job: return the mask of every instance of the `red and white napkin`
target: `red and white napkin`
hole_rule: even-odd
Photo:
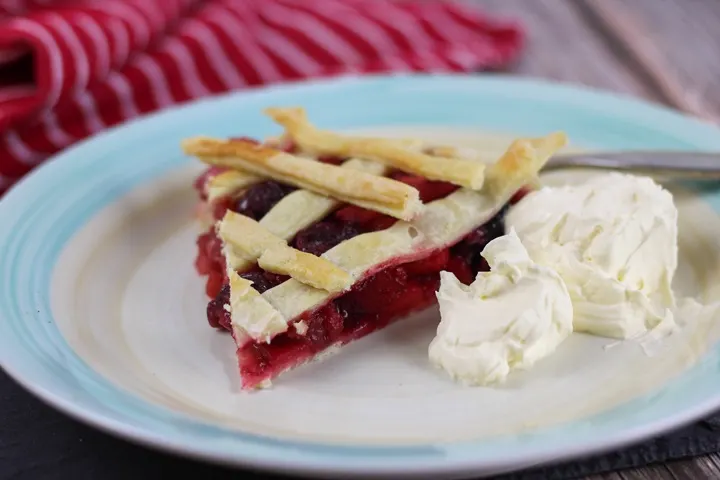
[[[87,136],[128,119],[190,99],[261,84],[350,73],[402,71],[443,72],[473,71],[506,66],[521,50],[523,35],[515,24],[494,22],[468,6],[444,0],[0,0],[0,194],[45,158]]]

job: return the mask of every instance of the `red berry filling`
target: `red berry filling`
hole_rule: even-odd
[[[207,304],[207,319],[211,327],[216,328],[222,328],[227,330],[231,330],[231,322],[230,313],[225,309],[225,305],[229,304],[230,290],[229,284],[225,284],[219,291],[216,297]]]
[[[262,293],[286,281],[289,277],[268,272],[256,268],[256,269],[241,273],[239,275],[253,283],[253,288],[260,293]]]
[[[195,262],[196,270],[202,275],[207,275],[206,288],[207,295],[211,298],[216,297],[224,283],[228,283],[225,277],[225,260],[222,251],[222,243],[212,228],[209,231],[199,236],[197,242],[198,251]]]
[[[395,172],[390,177],[414,187],[419,191],[421,202],[426,203],[448,196],[460,187],[447,182],[429,180],[423,177],[402,172]]]
[[[296,235],[292,243],[296,249],[318,256],[342,242],[362,233],[360,229],[355,225],[351,223],[342,223],[330,220],[326,220],[317,223],[303,230]]]
[[[285,196],[295,189],[274,181],[267,181],[252,186],[239,198],[230,207],[234,212],[239,213],[259,221],[268,212]]]

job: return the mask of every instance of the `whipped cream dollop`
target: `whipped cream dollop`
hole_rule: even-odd
[[[506,228],[514,228],[533,261],[556,270],[565,282],[573,302],[574,316],[574,330],[609,337],[623,339],[640,337],[652,329],[671,331],[674,324],[672,310],[675,305],[671,284],[677,265],[677,229],[678,213],[671,194],[649,178],[617,173],[611,173],[589,179],[583,184],[541,189],[528,195],[510,211],[506,218]]]
[[[454,379],[468,385],[485,385],[504,381],[511,370],[528,368],[540,359],[550,354],[573,330],[573,308],[567,288],[558,274],[551,269],[534,263],[515,232],[511,231],[508,235],[495,239],[486,246],[482,253],[491,268],[490,272],[480,273],[470,287],[463,284],[450,272],[441,272],[441,284],[437,294],[441,316],[436,336],[429,346],[429,358],[433,364],[443,369]]]

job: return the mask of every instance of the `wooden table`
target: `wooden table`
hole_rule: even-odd
[[[720,123],[720,33],[712,33],[720,31],[720,0],[468,0],[490,13],[519,19],[529,31],[527,49],[523,59],[512,71],[520,75],[541,77],[566,82],[572,82],[633,95],[664,104],[711,121]],[[642,479],[720,479],[720,454],[604,475],[593,476],[591,480]]]

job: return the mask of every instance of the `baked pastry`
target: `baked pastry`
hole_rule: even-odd
[[[210,298],[206,315],[211,326],[230,331],[235,339],[243,389],[265,386],[278,375],[435,303],[440,270],[451,271],[466,284],[487,267],[479,254],[487,242],[504,234],[503,219],[507,205],[517,201],[533,182],[544,162],[567,141],[561,132],[541,138],[516,140],[495,164],[486,165],[454,147],[426,145],[415,139],[382,139],[342,135],[318,129],[309,122],[301,108],[271,108],[265,112],[285,129],[282,136],[262,143],[246,138],[217,139],[200,137],[183,140],[182,149],[210,166],[194,183],[202,200],[197,214],[207,230],[198,239],[197,271],[207,277],[206,292]]]

